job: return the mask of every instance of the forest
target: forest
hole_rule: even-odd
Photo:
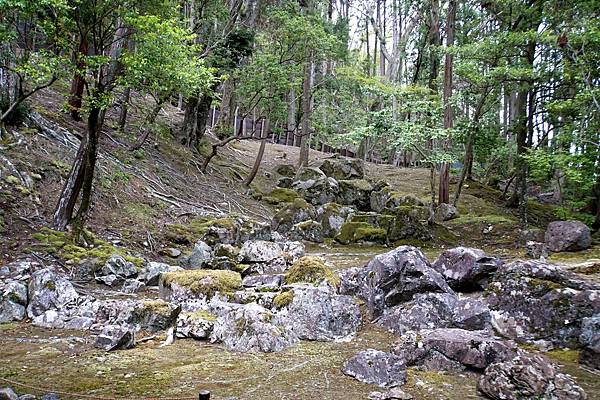
[[[0,400],[77,398],[102,400],[127,398],[346,399],[595,399],[600,393],[600,0],[363,0],[0,0]]]

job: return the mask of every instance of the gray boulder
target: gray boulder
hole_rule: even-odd
[[[131,278],[137,276],[138,272],[133,263],[126,261],[123,257],[116,255],[112,255],[106,262],[97,275],[103,276],[110,275],[115,275],[121,278]]]
[[[141,291],[145,288],[145,284],[142,282],[136,279],[129,279],[124,282],[122,287],[121,290],[122,292],[130,294],[137,293]]]
[[[280,274],[276,274],[272,275],[265,274],[263,275],[256,275],[244,277],[242,281],[242,287],[247,288],[255,289],[261,291],[271,291],[278,290],[282,284],[284,275]]]
[[[289,305],[280,312],[286,322],[300,339],[323,341],[345,340],[355,335],[361,323],[360,309],[350,296],[338,295],[330,288],[325,286],[317,287],[306,285],[292,285],[293,299]]]
[[[226,348],[231,351],[246,352],[272,352],[281,351],[298,343],[298,338],[294,331],[274,316],[272,312],[254,303],[238,306],[218,317],[215,322],[211,337],[212,342],[223,342]]]
[[[501,264],[501,260],[486,255],[482,250],[473,248],[462,247],[458,247],[442,252],[432,265],[432,268],[440,273],[448,283],[452,289],[460,291],[466,291],[481,290],[485,288],[490,278]]]
[[[323,243],[324,239],[323,236],[323,228],[320,223],[315,221],[310,220],[308,221],[304,221],[294,225],[288,233],[288,237],[292,240],[303,240],[315,243]]]
[[[96,275],[103,266],[102,262],[97,258],[89,258],[83,260],[79,263],[73,268],[73,280],[83,282],[90,282],[94,280]]]
[[[110,325],[105,327],[97,338],[94,345],[97,348],[107,351],[111,351],[119,349],[126,349],[134,347],[135,343],[135,332],[132,328],[120,325]]]
[[[159,282],[160,275],[163,273],[177,271],[182,269],[181,267],[173,266],[164,263],[156,262],[149,262],[144,268],[141,274],[140,273],[140,278],[144,281],[146,286],[157,286]]]
[[[79,296],[70,281],[65,277],[57,274],[50,269],[44,269],[36,271],[32,274],[28,289],[28,293],[29,303],[27,307],[27,311],[28,317],[32,319],[45,313],[46,311],[60,309],[77,300]]]
[[[364,176],[364,162],[359,159],[352,158],[332,157],[334,158],[325,159],[318,168],[326,174],[329,177],[335,178],[337,180],[341,180],[362,179]]]
[[[539,354],[522,354],[512,359],[504,362],[494,363],[488,366],[478,383],[478,389],[491,399],[502,400],[538,399],[551,400],[582,400],[587,398],[583,390],[567,375],[560,373],[557,367],[550,362],[547,358]]]
[[[591,245],[591,237],[589,228],[581,222],[577,221],[553,221],[548,226],[545,235],[545,241],[550,251],[554,252],[575,251],[583,250],[589,248]]]
[[[315,220],[317,216],[315,207],[308,203],[304,199],[296,198],[293,203],[288,203],[274,215],[271,225],[271,229],[284,235],[297,223],[309,220]]]
[[[596,369],[600,370],[600,314],[597,314],[592,317],[583,319],[580,338],[580,342],[583,347],[580,354],[580,362]]]
[[[0,281],[0,323],[3,323],[15,321],[20,321],[24,319],[26,315],[26,309],[28,298],[28,292],[27,287],[24,283],[17,281],[10,281],[5,284]]]
[[[444,221],[448,221],[459,217],[459,213],[457,208],[454,206],[450,204],[445,203],[441,203],[436,210],[436,216],[439,220]]]
[[[176,329],[176,337],[180,338],[207,339],[209,338],[212,332],[216,318],[215,316],[205,311],[199,311],[195,312],[187,312],[178,314]]]
[[[10,388],[6,387],[7,388],[1,388],[0,391],[0,400],[18,400],[19,396]]]
[[[281,247],[276,243],[267,241],[258,240],[254,241],[248,241],[244,243],[240,250],[238,257],[238,261],[242,263],[264,262],[268,262],[281,256],[282,252]]]
[[[198,269],[205,268],[212,260],[214,256],[212,249],[205,241],[199,240],[195,244],[193,249],[189,256],[188,255],[182,263],[187,269]]]
[[[338,203],[346,205],[354,205],[360,210],[369,211],[371,194],[373,191],[373,187],[366,179],[359,179],[357,180],[341,180],[338,182],[339,186],[339,191],[337,199]]]
[[[302,181],[317,180],[322,179],[327,177],[320,169],[312,167],[302,167],[297,170],[295,177],[295,181]]]
[[[338,182],[332,178],[323,177],[319,179],[311,179],[304,181],[296,181],[292,184],[292,188],[298,192],[305,200],[314,205],[320,205],[335,201],[339,191]]]
[[[326,237],[334,237],[339,234],[343,224],[347,221],[348,217],[354,210],[350,207],[342,206],[336,203],[327,203],[317,209],[317,221],[321,223],[323,230],[323,235]]]
[[[396,355],[372,349],[368,349],[358,353],[346,362],[342,369],[343,373],[365,383],[377,385],[381,387],[390,387],[402,385],[406,382],[406,374],[404,360]]]

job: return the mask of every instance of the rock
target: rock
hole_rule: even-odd
[[[271,223],[271,230],[284,234],[286,234],[292,227],[292,226],[300,222],[316,219],[316,211],[314,207],[303,199],[297,199],[292,203],[287,204],[275,214]]]
[[[284,275],[256,275],[252,276],[248,276],[243,278],[242,283],[243,288],[250,288],[262,291],[271,291],[278,290],[282,284]]]
[[[125,281],[121,289],[122,292],[127,293],[131,293],[129,294],[136,293],[142,291],[145,287],[144,283],[138,280],[134,279],[130,279]]]
[[[286,324],[291,327],[297,336],[301,339],[323,341],[346,340],[354,336],[360,325],[361,317],[359,309],[350,296],[336,295],[329,287],[293,286],[291,290],[294,299],[280,313],[285,318]]]
[[[441,203],[436,210],[436,216],[439,220],[444,221],[448,221],[459,217],[459,213],[457,208],[453,205],[445,203]]]
[[[292,226],[291,230],[289,231],[288,236],[291,240],[305,240],[310,242],[319,243],[323,243],[323,228],[320,223],[315,221],[310,220],[298,223]]]
[[[522,354],[509,361],[495,363],[488,366],[478,383],[478,389],[487,396],[493,399],[511,400],[530,399],[566,400],[582,400],[587,398],[583,390],[567,375],[560,373],[557,367],[552,364],[547,358],[539,354]]]
[[[433,370],[455,370],[461,367],[477,370],[483,370],[492,363],[510,360],[520,351],[514,342],[506,341],[482,331],[470,331],[453,328],[441,328],[443,329],[427,330],[421,331],[418,335],[413,332],[403,336],[401,340],[393,347],[392,352],[402,358],[408,366],[422,366],[426,369]]]
[[[36,396],[35,396],[31,394],[26,394],[19,396],[18,400],[36,400]]]
[[[350,221],[343,224],[339,232],[335,237],[336,241],[342,244],[346,244],[366,242],[385,244],[388,240],[387,233],[385,229],[372,226],[366,222],[354,222]]]
[[[44,394],[41,398],[41,400],[60,400],[60,398],[57,394],[53,393],[46,393],[48,394]]]
[[[464,247],[458,247],[442,252],[432,265],[432,268],[441,274],[452,289],[460,291],[467,291],[480,290],[485,288],[490,278],[501,264],[500,260],[496,258],[487,256],[482,250]]]
[[[317,221],[321,223],[323,230],[323,236],[328,237],[335,237],[340,231],[342,226],[349,216],[353,211],[353,208],[342,206],[336,203],[327,203],[317,208]]]
[[[358,353],[346,362],[342,368],[342,372],[364,383],[373,384],[383,387],[391,387],[406,384],[406,367],[402,358],[392,354],[372,349],[368,349]]]
[[[161,300],[147,300],[145,301],[137,302],[132,310],[130,318],[125,321],[141,329],[153,332],[162,331],[167,329],[176,325],[177,318],[182,308],[178,305]]]
[[[160,275],[163,273],[177,271],[182,269],[181,267],[173,266],[164,263],[154,262],[149,262],[144,268],[139,277],[144,281],[146,286],[157,286],[159,281]]]
[[[322,179],[327,177],[320,169],[312,167],[302,167],[297,170],[295,177],[295,181],[302,181],[317,180]]]
[[[589,248],[591,245],[591,237],[589,228],[581,222],[577,221],[554,221],[549,224],[545,234],[545,241],[550,251],[554,252],[575,251],[583,250]]]
[[[383,395],[383,400],[412,400],[413,396],[409,394],[398,388],[393,388]]]
[[[295,262],[285,275],[285,284],[304,283],[309,283],[317,285],[329,285],[335,289],[339,284],[339,279],[325,262],[322,258],[314,256],[304,256]]]
[[[28,298],[28,292],[27,287],[24,283],[17,281],[8,281],[5,285],[0,280],[0,323],[5,323],[15,321],[20,321],[24,319],[26,315],[26,309]]]
[[[425,205],[421,200],[414,196],[410,195],[406,195],[404,196],[397,192],[392,190],[389,186],[383,186],[381,189],[372,191],[370,198],[370,206],[371,210],[377,212],[388,211],[392,211],[396,208],[402,206],[423,206]]]
[[[115,275],[121,278],[131,278],[137,276],[138,272],[133,263],[127,261],[122,257],[117,255],[113,255],[107,260],[105,264],[101,269],[98,275],[102,276],[111,275]]]
[[[295,176],[297,168],[295,165],[289,164],[280,164],[275,167],[274,171],[278,174],[284,177],[291,177]]]
[[[314,179],[303,181],[295,181],[292,186],[306,201],[314,205],[321,205],[335,201],[339,191],[338,182],[332,178],[324,177],[316,180]]]
[[[580,354],[580,362],[596,369],[600,370],[600,314],[597,314],[592,317],[583,319],[580,338],[580,342],[583,348]]]
[[[96,276],[96,281],[110,287],[115,287],[123,283],[124,279],[123,278],[113,274],[108,275]]]
[[[211,261],[205,268],[209,269],[222,270],[227,270],[238,271],[239,267],[238,263],[234,260],[228,257],[214,257]]]
[[[217,317],[205,311],[198,311],[196,312],[190,312],[180,313],[177,319],[176,337],[181,338],[208,339],[213,329],[216,318]]]
[[[187,269],[198,269],[206,267],[212,260],[214,256],[211,247],[205,242],[199,239],[195,244],[193,249],[191,253],[182,263]]]
[[[113,325],[109,325],[104,328],[99,336],[98,336],[94,345],[97,348],[107,351],[111,351],[119,349],[126,349],[134,347],[135,343],[135,331],[131,328],[125,326]]]
[[[201,299],[206,300],[211,298],[217,294],[226,295],[231,294],[241,288],[242,279],[239,273],[233,271],[215,270],[184,270],[162,274],[159,281],[159,286],[161,298],[170,301],[184,301],[192,299]]]
[[[264,241],[249,241],[245,242],[240,250],[238,257],[238,261],[243,263],[266,262],[274,260],[282,255],[282,248],[275,242]]]
[[[103,266],[98,258],[91,258],[83,260],[74,267],[73,280],[77,281],[86,282],[90,282],[94,280],[96,275]]]
[[[10,388],[6,387],[7,388],[1,388],[0,391],[0,400],[18,400],[19,396]]]
[[[423,293],[415,295],[412,300],[394,307],[376,321],[380,325],[399,335],[404,334],[408,331],[427,329],[448,328],[452,327],[470,330],[479,330],[490,328],[491,314],[486,304],[478,300],[466,298],[462,299],[453,294],[447,293]]]
[[[558,266],[535,261],[516,261],[500,267],[486,290],[486,301],[492,311],[492,322],[496,330],[504,336],[523,342],[542,339],[551,341],[556,347],[574,347],[578,345],[581,332],[581,321],[600,312],[600,285],[591,284]]]
[[[257,289],[251,290],[244,290],[236,291],[233,295],[232,301],[239,304],[244,304],[255,303],[267,309],[273,309],[274,305],[274,301],[278,294],[277,292],[273,291],[261,291]]]
[[[364,273],[363,271],[363,267],[354,267],[338,271],[338,275],[340,279],[339,293],[345,295],[357,296],[361,293],[363,282]]]
[[[49,310],[60,309],[77,300],[79,296],[70,281],[64,277],[57,274],[46,267],[33,273],[29,284],[28,293],[29,303],[27,307],[27,313],[30,319],[39,316]]]
[[[341,180],[362,179],[364,176],[364,163],[361,159],[352,158],[332,157],[334,158],[325,159],[318,168],[327,176],[334,178],[337,180]]]
[[[211,337],[212,342],[223,342],[226,348],[231,351],[246,352],[272,352],[281,351],[298,343],[298,338],[293,330],[283,323],[268,310],[256,304],[250,304],[238,306],[216,319]]]
[[[525,243],[525,247],[527,255],[535,259],[544,258],[548,256],[549,254],[547,245],[545,243],[532,241],[528,241]]]
[[[226,257],[232,260],[237,260],[240,250],[239,248],[234,246],[230,244],[217,244],[214,248],[214,253],[216,257]]]
[[[177,258],[181,255],[181,251],[179,249],[175,248],[164,248],[159,251],[160,254],[163,255],[167,256],[171,258]]]
[[[429,214],[427,207],[413,206],[398,206],[390,213],[394,216],[387,228],[387,236],[389,242],[395,242],[399,240],[414,239],[425,241],[431,240],[433,236],[426,222]]]
[[[282,188],[292,188],[293,182],[294,182],[293,178],[285,176],[284,177],[280,177],[277,181],[276,186]]]
[[[401,246],[391,251],[376,256],[361,270],[359,279],[363,282],[359,296],[366,300],[373,317],[379,316],[387,309],[403,302],[411,300],[415,294],[428,292],[449,293],[453,292],[439,273],[431,268],[429,263],[424,254],[417,248],[410,246]]]
[[[338,181],[339,187],[339,193],[337,199],[338,203],[346,205],[354,205],[360,210],[368,211],[370,208],[370,199],[373,188],[367,180],[363,179],[356,180],[342,180]]]

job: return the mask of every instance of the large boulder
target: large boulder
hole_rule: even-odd
[[[470,330],[482,330],[490,327],[491,316],[490,311],[486,304],[479,300],[467,298],[460,298],[453,294],[447,293],[424,293],[417,295],[410,301],[394,307],[377,320],[377,324],[385,327],[394,333],[402,335],[408,331],[425,329],[448,328],[452,327]]]
[[[553,221],[548,226],[545,235],[545,242],[551,252],[577,251],[589,248],[591,244],[591,237],[589,228],[581,222],[577,221]]]
[[[317,216],[315,207],[308,203],[303,199],[295,199],[293,203],[288,203],[274,215],[271,225],[272,230],[280,233],[285,234],[292,228],[292,226],[300,222],[311,220],[315,220]]]
[[[548,340],[558,347],[574,347],[578,345],[582,320],[600,312],[600,285],[591,284],[558,266],[535,261],[516,261],[500,267],[486,290],[486,300],[492,312],[492,322],[496,330],[504,336],[520,341]]]
[[[436,210],[436,218],[441,221],[448,221],[459,217],[459,213],[457,208],[453,205],[446,203],[441,203]]]
[[[286,325],[290,326],[300,339],[323,341],[343,340],[351,338],[356,334],[361,322],[360,309],[350,296],[338,295],[330,288],[322,286],[318,287],[303,285],[294,285],[288,293],[291,299],[287,300],[288,304],[284,306],[280,313],[285,320]]]
[[[412,195],[404,195],[392,190],[389,186],[385,186],[380,189],[372,191],[370,198],[370,206],[371,210],[377,212],[388,211],[392,211],[396,208],[402,206],[424,206],[425,204],[418,198]]]
[[[352,208],[346,206],[342,206],[336,203],[328,203],[321,206],[317,209],[317,221],[320,222],[323,229],[323,235],[326,237],[335,237],[340,231],[343,225],[347,220],[349,215],[353,212]]]
[[[320,169],[312,167],[302,167],[297,170],[295,177],[295,181],[302,181],[317,180],[322,179],[327,177]]]
[[[292,186],[305,200],[314,205],[320,205],[335,201],[339,192],[338,182],[332,178],[323,177],[319,179],[310,179],[306,181],[295,181]]]
[[[79,296],[71,283],[66,277],[59,275],[50,269],[46,268],[37,271],[32,274],[28,289],[28,293],[29,303],[27,307],[27,313],[29,318],[37,317],[50,310],[58,310],[76,301]]]
[[[582,400],[587,398],[582,388],[577,385],[569,376],[559,372],[558,368],[545,357],[539,354],[522,354],[512,359],[504,362],[498,362],[488,366],[478,383],[478,389],[491,399],[500,400],[540,399],[549,400]]]
[[[356,222],[350,221],[344,223],[341,227],[338,234],[335,236],[335,240],[341,244],[362,243],[374,243],[385,244],[388,242],[388,238],[386,229],[371,225],[367,222]]]
[[[583,348],[580,354],[580,362],[585,364],[593,368],[600,370],[600,314],[597,314],[592,317],[583,319],[580,338],[580,342]]]
[[[315,243],[323,243],[324,240],[323,235],[323,228],[320,222],[310,220],[308,221],[304,221],[294,225],[288,234],[289,239],[294,240],[303,240]]]
[[[411,239],[415,239],[423,241],[427,241],[432,239],[432,233],[426,222],[429,214],[427,207],[417,206],[400,206],[393,209],[390,213],[394,217],[387,229],[388,241],[393,243],[399,240]]]
[[[182,309],[179,305],[161,300],[145,300],[137,302],[131,311],[131,316],[126,322],[140,329],[155,332],[165,330],[176,325],[178,315]]]
[[[195,244],[193,249],[191,253],[182,261],[182,265],[189,269],[197,269],[204,268],[211,262],[214,257],[213,251],[211,247],[205,242],[199,239]]]
[[[130,262],[126,260],[121,256],[117,255],[114,255],[109,258],[101,269],[100,272],[101,275],[115,275],[121,278],[132,278],[137,276],[138,272],[134,265]]]
[[[28,298],[28,292],[27,287],[24,283],[17,281],[9,281],[5,284],[0,280],[0,323],[4,323],[14,321],[20,321],[24,319],[26,315],[26,309]]]
[[[179,338],[208,339],[213,329],[216,318],[217,317],[205,311],[200,310],[195,312],[183,312],[178,315],[177,321],[176,336]]]
[[[169,301],[184,301],[192,299],[209,299],[217,294],[226,295],[232,295],[235,291],[240,289],[242,281],[239,273],[233,271],[221,270],[184,270],[182,271],[169,272],[161,275],[159,282],[160,293],[162,298]]]
[[[135,343],[135,331],[130,327],[118,325],[108,325],[103,329],[101,333],[97,338],[95,343],[95,347],[107,351],[111,351],[119,349],[126,349],[134,347]]]
[[[273,352],[280,351],[295,345],[299,341],[297,335],[287,324],[276,318],[272,312],[254,303],[234,307],[215,321],[211,337],[211,341],[222,342],[229,351],[248,352]]]
[[[149,262],[140,273],[139,277],[144,281],[146,286],[158,286],[159,278],[162,273],[171,272],[182,270],[182,268],[177,266],[172,266],[164,263],[156,262]]]
[[[432,269],[425,255],[417,248],[410,246],[401,246],[393,250],[376,256],[360,271],[359,276],[354,278],[362,282],[358,295],[366,300],[373,317],[379,316],[387,309],[412,299],[415,294],[428,292],[449,293],[454,293],[439,273]]]
[[[356,207],[360,210],[368,211],[370,208],[370,198],[373,191],[373,187],[366,179],[357,179],[355,180],[342,180],[338,181],[339,187],[339,191],[337,199],[338,203],[346,205],[352,205]]]
[[[462,247],[458,247],[442,252],[432,265],[432,268],[441,273],[452,289],[460,291],[467,291],[480,290],[485,288],[490,278],[501,264],[501,260],[486,255],[482,250],[473,248]]]
[[[276,274],[285,272],[289,267],[299,256],[299,254],[303,255],[303,245],[298,246],[296,242],[283,242],[279,243],[264,241],[246,241],[239,252],[238,259],[244,275],[257,274]]]
[[[362,160],[353,158],[344,158],[336,156],[323,161],[318,168],[326,174],[329,177],[335,178],[337,180],[343,180],[360,179],[364,178],[364,163]]]
[[[402,358],[408,366],[420,366],[430,370],[454,370],[464,368],[482,371],[491,363],[509,360],[516,356],[520,351],[514,342],[507,341],[490,335],[483,331],[470,331],[454,328],[443,328],[432,330],[425,330],[417,334],[410,332],[402,337],[394,346],[392,352]]]
[[[345,363],[342,369],[343,373],[365,383],[377,385],[381,387],[392,387],[402,385],[406,382],[406,374],[404,360],[396,355],[372,349],[368,349],[358,353],[347,361]]]

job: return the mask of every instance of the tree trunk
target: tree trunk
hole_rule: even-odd
[[[309,156],[310,130],[309,123],[311,108],[311,83],[313,63],[312,54],[309,54],[305,67],[303,84],[302,105],[303,109],[302,118],[302,128],[300,145],[299,167],[308,166]]]
[[[205,132],[209,116],[210,109],[213,98],[207,94],[203,94],[199,97],[191,97],[187,99],[185,110],[184,121],[182,129],[182,144],[183,144],[189,147],[197,147]]]
[[[261,143],[253,167],[248,176],[244,182],[244,186],[249,187],[251,183],[252,183],[258,172],[264,155],[266,144],[270,127],[270,119],[267,117],[261,130]]]
[[[130,87],[126,87],[124,90],[119,117],[119,123],[118,121],[119,130],[123,131],[125,128],[127,120],[127,117],[130,99],[131,90]]]
[[[154,107],[146,117],[145,119],[144,126],[141,127],[142,134],[138,137],[136,143],[129,148],[130,151],[134,151],[140,149],[143,145],[147,139],[152,130],[151,125],[155,122],[158,115],[166,99],[159,99]]]
[[[81,39],[77,52],[74,56],[76,65],[76,71],[71,84],[70,95],[68,102],[71,117],[76,121],[80,121],[81,119],[80,111],[82,104],[82,99],[85,81],[84,72],[79,72],[85,70],[85,57],[87,57],[89,51],[87,37],[83,36]]]

